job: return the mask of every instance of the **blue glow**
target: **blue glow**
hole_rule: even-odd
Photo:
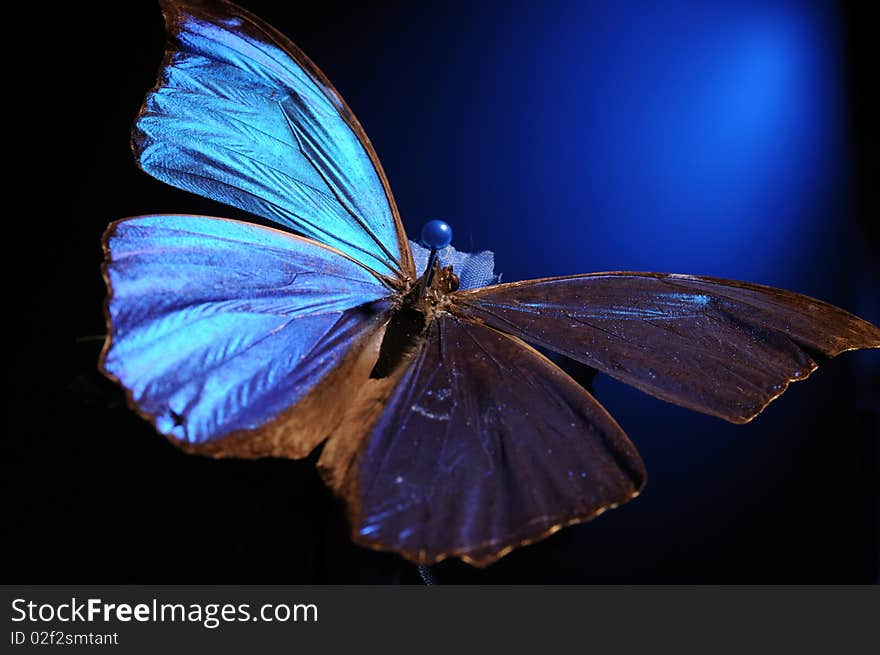
[[[386,151],[385,162],[411,235],[424,217],[440,213],[459,227],[455,245],[462,250],[492,249],[505,280],[607,270],[646,270],[692,273],[751,280],[819,294],[829,287],[812,265],[841,229],[835,214],[845,210],[846,159],[836,17],[833,7],[807,2],[685,2],[670,3],[550,2],[527,6],[491,5],[475,16],[451,15],[432,41],[419,30],[395,44],[395,53],[410,52],[407,84],[420,85],[416,91],[394,92],[381,111],[399,112],[386,121],[395,129],[371,136]],[[416,101],[432,123],[431,142],[413,150],[413,116],[417,112]],[[446,30],[456,33],[455,51],[436,46]]]

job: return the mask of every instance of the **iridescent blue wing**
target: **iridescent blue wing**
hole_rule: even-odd
[[[354,539],[370,547],[394,550],[417,562],[430,563],[453,555],[477,565],[487,565],[519,545],[541,539],[565,525],[589,519],[636,496],[646,479],[640,456],[617,424],[589,393],[548,360],[516,338],[478,324],[445,315],[432,322],[420,351],[389,380],[374,380],[375,390],[366,389],[358,404],[362,408],[373,404],[375,412],[350,417],[351,430],[341,429],[326,443],[319,465],[327,481],[348,503]]]
[[[208,217],[162,215],[126,219],[112,224],[105,235],[105,275],[110,292],[106,307],[109,333],[101,361],[102,371],[126,387],[132,406],[161,432],[188,449],[223,455],[250,456],[268,455],[305,456],[330,431],[333,408],[351,391],[351,370],[363,350],[382,330],[390,291],[368,269],[332,249],[288,233],[236,221]]]
[[[147,97],[133,131],[133,147],[141,169],[164,182],[262,216],[335,248],[381,274],[415,277],[408,242],[385,175],[375,152],[357,119],[320,70],[287,38],[245,10],[225,1],[167,1],[162,2],[168,36],[167,51],[156,86]]]
[[[456,312],[572,358],[661,399],[737,423],[750,421],[786,389],[790,382],[805,379],[817,368],[816,357],[831,357],[848,350],[880,347],[880,329],[833,305],[799,294],[761,285],[690,275],[621,272],[603,273],[517,282],[459,292],[455,299]]]

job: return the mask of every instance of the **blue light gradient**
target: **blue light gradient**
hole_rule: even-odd
[[[452,14],[426,38],[422,30],[402,35],[393,50],[413,52],[403,90],[395,87],[382,111],[399,112],[399,119],[379,123],[408,125],[419,110],[437,140],[438,122],[444,142],[419,142],[417,127],[371,136],[393,158],[416,133],[406,160],[383,158],[411,235],[425,217],[441,215],[456,229],[456,248],[467,250],[492,249],[505,280],[607,270],[646,270],[693,273],[745,279],[816,293],[824,291],[815,264],[836,237],[845,207],[846,151],[839,73],[838,24],[834,10],[814,3],[770,2],[587,3],[550,2],[528,7],[488,7],[483,15]],[[442,39],[454,37],[454,47],[442,47]],[[369,83],[390,85],[377,76]],[[365,103],[350,100],[359,112]]]

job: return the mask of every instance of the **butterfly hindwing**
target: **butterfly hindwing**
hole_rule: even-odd
[[[509,283],[461,292],[456,296],[456,312],[572,358],[664,400],[737,423],[748,422],[785,390],[790,382],[805,379],[817,367],[816,356],[832,357],[850,349],[880,347],[880,329],[830,304],[803,295],[766,286],[698,276],[625,272],[592,274]]]
[[[164,182],[259,215],[335,248],[383,275],[412,275],[414,271],[408,242],[382,167],[360,124],[342,99],[315,65],[287,38],[245,10],[225,1],[163,1],[169,43],[157,85],[146,99],[133,131],[133,147],[140,167]]]
[[[348,502],[355,540],[369,546],[397,551],[420,563],[430,563],[451,554],[481,566],[490,563],[517,545],[539,539],[563,525],[591,518],[605,509],[625,502],[636,495],[646,479],[641,459],[621,429],[593,397],[550,362],[522,342],[484,326],[444,314],[431,323],[422,346],[388,388],[358,449],[343,455],[338,443],[346,437],[334,434],[326,446],[320,463],[329,482]]]
[[[162,215],[127,219],[111,225],[105,237],[105,273],[111,293],[107,307],[109,334],[102,361],[103,370],[126,387],[132,404],[164,434],[190,449],[233,455],[269,454],[304,457],[324,435],[308,436],[309,429],[277,430],[277,420],[290,416],[288,409],[310,396],[329,374],[352,363],[362,348],[379,332],[386,319],[388,289],[366,268],[335,251],[294,235],[246,223],[209,217]],[[250,435],[242,450],[217,448],[219,442],[242,433]],[[339,403],[349,379],[341,378],[327,396]],[[306,419],[302,411],[296,421]]]

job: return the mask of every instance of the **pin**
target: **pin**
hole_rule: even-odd
[[[434,219],[426,223],[422,228],[420,241],[423,246],[430,249],[430,254],[420,290],[419,297],[423,297],[432,277],[439,250],[447,247],[451,243],[453,234],[450,225],[444,221],[438,219]]]

